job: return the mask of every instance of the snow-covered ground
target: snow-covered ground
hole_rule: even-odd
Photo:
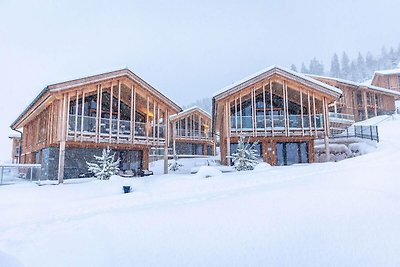
[[[394,117],[379,123],[381,141],[376,150],[366,155],[337,162],[266,168],[238,173],[227,173],[208,178],[185,174],[165,175],[156,175],[144,178],[124,179],[115,176],[109,181],[97,181],[90,179],[76,181],[70,180],[67,184],[38,186],[30,183],[0,186],[0,266],[18,266],[17,261],[26,266],[256,266],[400,266],[400,169],[398,164],[400,157],[400,118]],[[133,186],[134,192],[122,195],[122,188],[125,184]]]

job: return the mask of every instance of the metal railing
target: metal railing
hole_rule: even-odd
[[[355,137],[360,138],[367,139],[379,142],[379,137],[378,126],[374,125],[362,126],[358,125],[354,125],[350,127],[338,134],[332,136],[329,138],[346,138]]]
[[[255,126],[256,130],[262,130],[266,127],[268,129],[272,129],[272,121],[274,128],[285,128],[285,115],[272,115],[274,116],[266,115],[265,117],[262,115],[256,115],[255,118]],[[230,116],[231,130],[253,130],[253,116]],[[302,129],[302,122],[304,128],[309,128],[309,115],[303,115],[303,119],[301,115],[289,115],[288,126],[289,128],[298,129]],[[315,119],[316,125],[315,125],[317,129],[321,129],[324,127],[323,122],[323,115],[318,113],[315,117],[311,114],[311,127],[314,128],[314,117]]]
[[[104,118],[100,118],[99,123],[100,123],[99,134],[106,134],[117,135],[119,131],[119,136],[131,136],[132,133],[131,128],[131,121],[114,119]],[[68,125],[69,133],[75,133],[75,124],[76,126],[76,132],[79,133],[82,131],[84,133],[96,133],[96,123],[97,117],[85,116],[70,114],[69,117],[69,123]],[[165,138],[165,124],[156,124],[140,122],[136,122],[132,123],[134,131],[135,129],[134,135],[140,137],[146,137],[146,128],[149,137],[152,137],[154,132],[156,138]]]
[[[17,183],[23,181],[40,181],[41,177],[41,164],[0,164],[0,185],[11,184]]]
[[[332,118],[337,119],[341,119],[345,120],[354,121],[354,115],[349,114],[339,113],[329,112],[329,118],[332,119]]]
[[[184,138],[201,139],[210,139],[211,137],[211,132],[209,131],[190,130],[187,131],[184,129],[176,129],[176,137],[180,138]]]

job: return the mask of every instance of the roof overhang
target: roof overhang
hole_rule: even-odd
[[[193,106],[178,113],[170,116],[169,118],[171,122],[178,120],[187,116],[193,113],[199,113],[208,118],[211,120],[211,115],[207,112],[199,107],[195,106]]]

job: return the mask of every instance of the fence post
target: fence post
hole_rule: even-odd
[[[376,127],[376,131],[377,141],[379,144],[379,137],[378,130],[378,126],[374,126]]]
[[[361,130],[361,138],[365,138],[363,136],[363,126],[360,126]]]
[[[3,176],[4,170],[4,166],[2,166],[1,169],[1,178],[0,185],[3,184]]]
[[[372,129],[373,126],[370,126],[370,136],[371,134],[370,139],[373,140],[373,136]]]
[[[30,167],[30,181],[32,182],[33,171],[33,167]]]

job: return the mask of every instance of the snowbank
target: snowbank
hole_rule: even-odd
[[[216,168],[209,166],[201,166],[198,171],[195,175],[199,178],[208,178],[216,176],[218,176],[222,175],[222,172]]]
[[[268,170],[273,167],[269,164],[265,162],[261,162],[255,166],[254,170],[257,171],[261,171]]]

